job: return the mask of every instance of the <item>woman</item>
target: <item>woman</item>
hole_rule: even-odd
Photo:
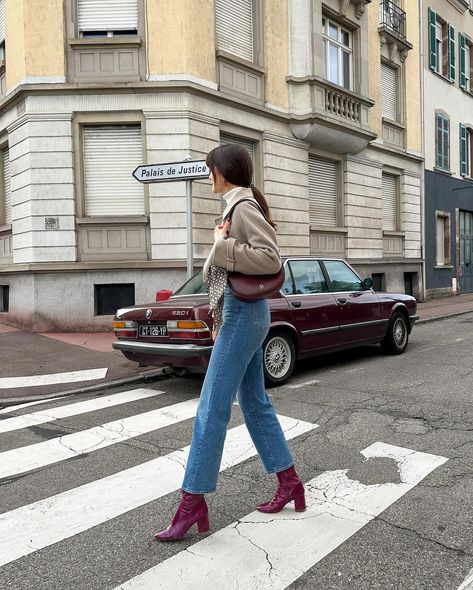
[[[275,225],[272,221],[266,199],[252,184],[252,163],[248,152],[238,144],[230,144],[213,149],[206,158],[214,193],[223,193],[226,203],[222,224],[214,229],[214,245],[204,266],[204,278],[207,282],[214,321],[214,345],[203,385],[194,426],[193,436],[182,489],[182,499],[171,524],[164,530],[156,533],[155,538],[164,541],[181,539],[195,522],[200,533],[209,531],[208,510],[203,494],[215,492],[227,427],[231,414],[232,404],[236,396],[247,427],[267,473],[276,473],[279,483],[277,490],[272,500],[257,507],[260,512],[279,512],[288,502],[294,501],[297,512],[305,510],[304,488],[295,471],[292,457],[274,409],[264,389],[262,344],[269,330],[270,314],[267,300],[244,302],[236,298],[226,283],[228,270],[254,275],[274,274],[280,270],[281,262],[276,240]],[[233,210],[231,219],[226,217]]]

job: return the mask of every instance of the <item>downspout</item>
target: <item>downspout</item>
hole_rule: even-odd
[[[424,53],[423,0],[418,0],[419,10],[419,40],[420,49],[419,53],[420,79],[420,109],[421,143],[421,151],[424,157],[420,182],[420,195],[421,217],[421,258],[422,282],[421,299],[425,300],[426,296],[425,239],[425,132],[424,109]]]

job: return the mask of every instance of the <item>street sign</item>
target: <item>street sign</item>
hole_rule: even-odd
[[[199,160],[195,161],[187,160],[186,161],[151,165],[145,165],[139,166],[133,171],[133,175],[136,180],[145,183],[149,183],[190,180],[202,178],[208,178],[210,171],[204,160]]]

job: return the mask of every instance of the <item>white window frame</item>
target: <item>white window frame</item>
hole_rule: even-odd
[[[322,16],[322,23],[323,57],[324,72],[324,76],[327,81],[336,84],[349,90],[353,90],[353,32],[340,24],[335,20],[327,16]],[[336,81],[331,78],[331,71],[330,48],[335,47],[337,51],[337,61],[338,75]],[[349,73],[348,85],[344,79],[343,54],[348,55]],[[330,24],[337,28],[337,40],[329,35]],[[344,44],[342,40],[342,33],[348,34],[348,45]]]
[[[473,46],[467,37],[465,40],[465,91],[471,92],[472,88],[471,87],[472,61]]]
[[[436,53],[437,57],[436,70],[438,74],[443,74],[443,65],[444,53],[443,40],[444,36],[443,31],[443,23],[436,19],[435,28],[436,33],[435,37],[436,39]]]

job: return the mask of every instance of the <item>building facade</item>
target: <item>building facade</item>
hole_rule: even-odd
[[[423,23],[423,60],[425,162],[425,280],[427,298],[473,291],[473,91],[472,80],[473,54],[473,3],[468,0],[424,1],[422,15]]]
[[[7,322],[36,331],[109,329],[114,310],[124,305],[154,300],[159,288],[175,288],[186,278],[186,183],[139,184],[130,174],[137,165],[204,158],[207,152],[222,143],[236,141],[248,147],[255,165],[255,183],[265,191],[277,224],[282,254],[343,256],[365,276],[373,276],[376,288],[422,294],[422,156],[419,21],[418,3],[382,0],[163,0],[48,0],[1,0],[0,5],[0,40],[4,59],[0,69],[2,99],[0,105],[0,317]],[[210,193],[208,181],[193,182],[193,246],[196,268],[203,262],[212,244],[214,220],[221,212],[221,198]]]

